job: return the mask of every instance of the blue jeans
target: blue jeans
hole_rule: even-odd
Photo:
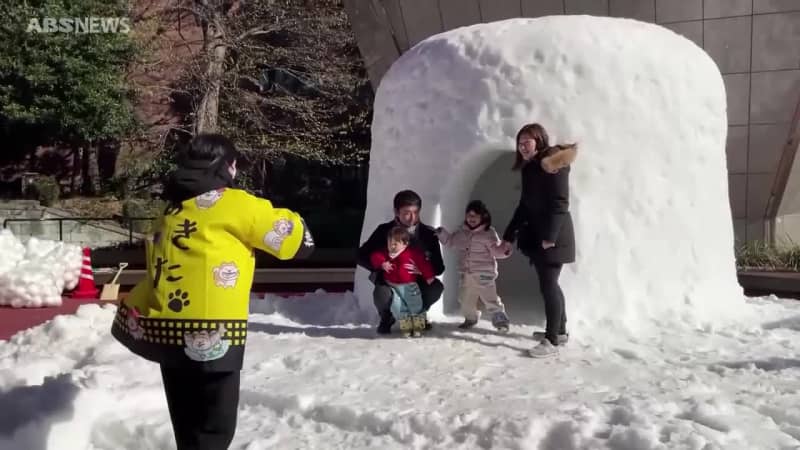
[[[404,284],[398,284],[388,283],[392,291],[391,311],[394,317],[398,319],[402,319],[412,315],[417,315],[421,313],[423,309],[423,301],[419,285],[415,282]]]

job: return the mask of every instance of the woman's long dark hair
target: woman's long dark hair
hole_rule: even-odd
[[[524,134],[532,137],[536,143],[536,148],[537,154],[542,155],[554,149],[565,149],[575,147],[577,144],[568,144],[551,146],[549,143],[549,137],[543,126],[537,123],[531,123],[523,126],[518,132],[516,137],[515,160],[512,170],[520,170],[526,163],[519,149],[520,139]]]

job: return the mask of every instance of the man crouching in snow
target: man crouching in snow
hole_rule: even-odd
[[[396,226],[405,227],[411,236],[410,246],[415,247],[423,253],[426,259],[432,266],[436,276],[442,275],[445,269],[438,238],[433,228],[420,222],[419,216],[422,202],[420,197],[416,192],[409,190],[404,190],[395,195],[393,203],[395,215],[394,219],[378,226],[358,250],[358,264],[371,272],[370,279],[374,284],[373,299],[380,318],[380,323],[377,329],[378,334],[390,334],[392,325],[396,322],[391,311],[392,297],[392,288],[387,284],[381,271],[374,268],[370,259],[372,254],[385,248],[390,230]],[[440,279],[434,279],[429,285],[423,278],[418,268],[411,265],[405,269],[415,272],[423,303],[423,316],[442,295],[444,287]],[[430,323],[426,320],[426,329],[430,329]]]
[[[273,207],[269,201],[255,197],[242,190],[232,188],[238,154],[232,142],[222,135],[202,134],[195,137],[187,150],[178,155],[178,165],[163,193],[170,206],[157,222],[153,236],[146,243],[147,275],[120,304],[112,328],[113,336],[135,354],[159,364],[178,450],[223,450],[229,447],[236,429],[240,379],[246,340],[250,293],[255,267],[254,249],[260,249],[282,260],[307,257],[314,248],[313,239],[303,219],[294,211]]]
[[[429,285],[435,281],[435,277],[432,266],[425,258],[424,254],[416,247],[409,247],[411,236],[408,230],[401,226],[396,226],[391,229],[387,239],[387,245],[385,249],[372,253],[371,260],[373,269],[382,271],[383,279],[392,290],[393,294],[391,309],[394,318],[400,322],[400,329],[406,337],[420,337],[426,328],[425,317],[421,314],[423,307],[423,302],[418,282],[418,275],[416,271],[409,270],[409,266],[418,268],[425,283]]]

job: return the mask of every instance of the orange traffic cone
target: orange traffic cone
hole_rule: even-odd
[[[90,248],[86,247],[83,250],[83,259],[80,276],[77,288],[71,295],[72,298],[77,299],[96,299],[99,291],[95,285],[91,263]]]

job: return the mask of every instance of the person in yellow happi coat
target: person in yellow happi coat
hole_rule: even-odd
[[[194,138],[187,149],[178,156],[178,165],[165,188],[164,197],[170,203],[146,245],[147,275],[120,304],[112,328],[113,336],[134,353],[160,365],[169,409],[178,449],[227,449],[235,433],[239,393],[239,383],[247,335],[248,308],[255,263],[253,249],[260,249],[282,260],[305,257],[313,251],[313,239],[302,217],[291,210],[273,207],[270,202],[233,187],[238,153],[233,143],[223,135],[201,134]]]

